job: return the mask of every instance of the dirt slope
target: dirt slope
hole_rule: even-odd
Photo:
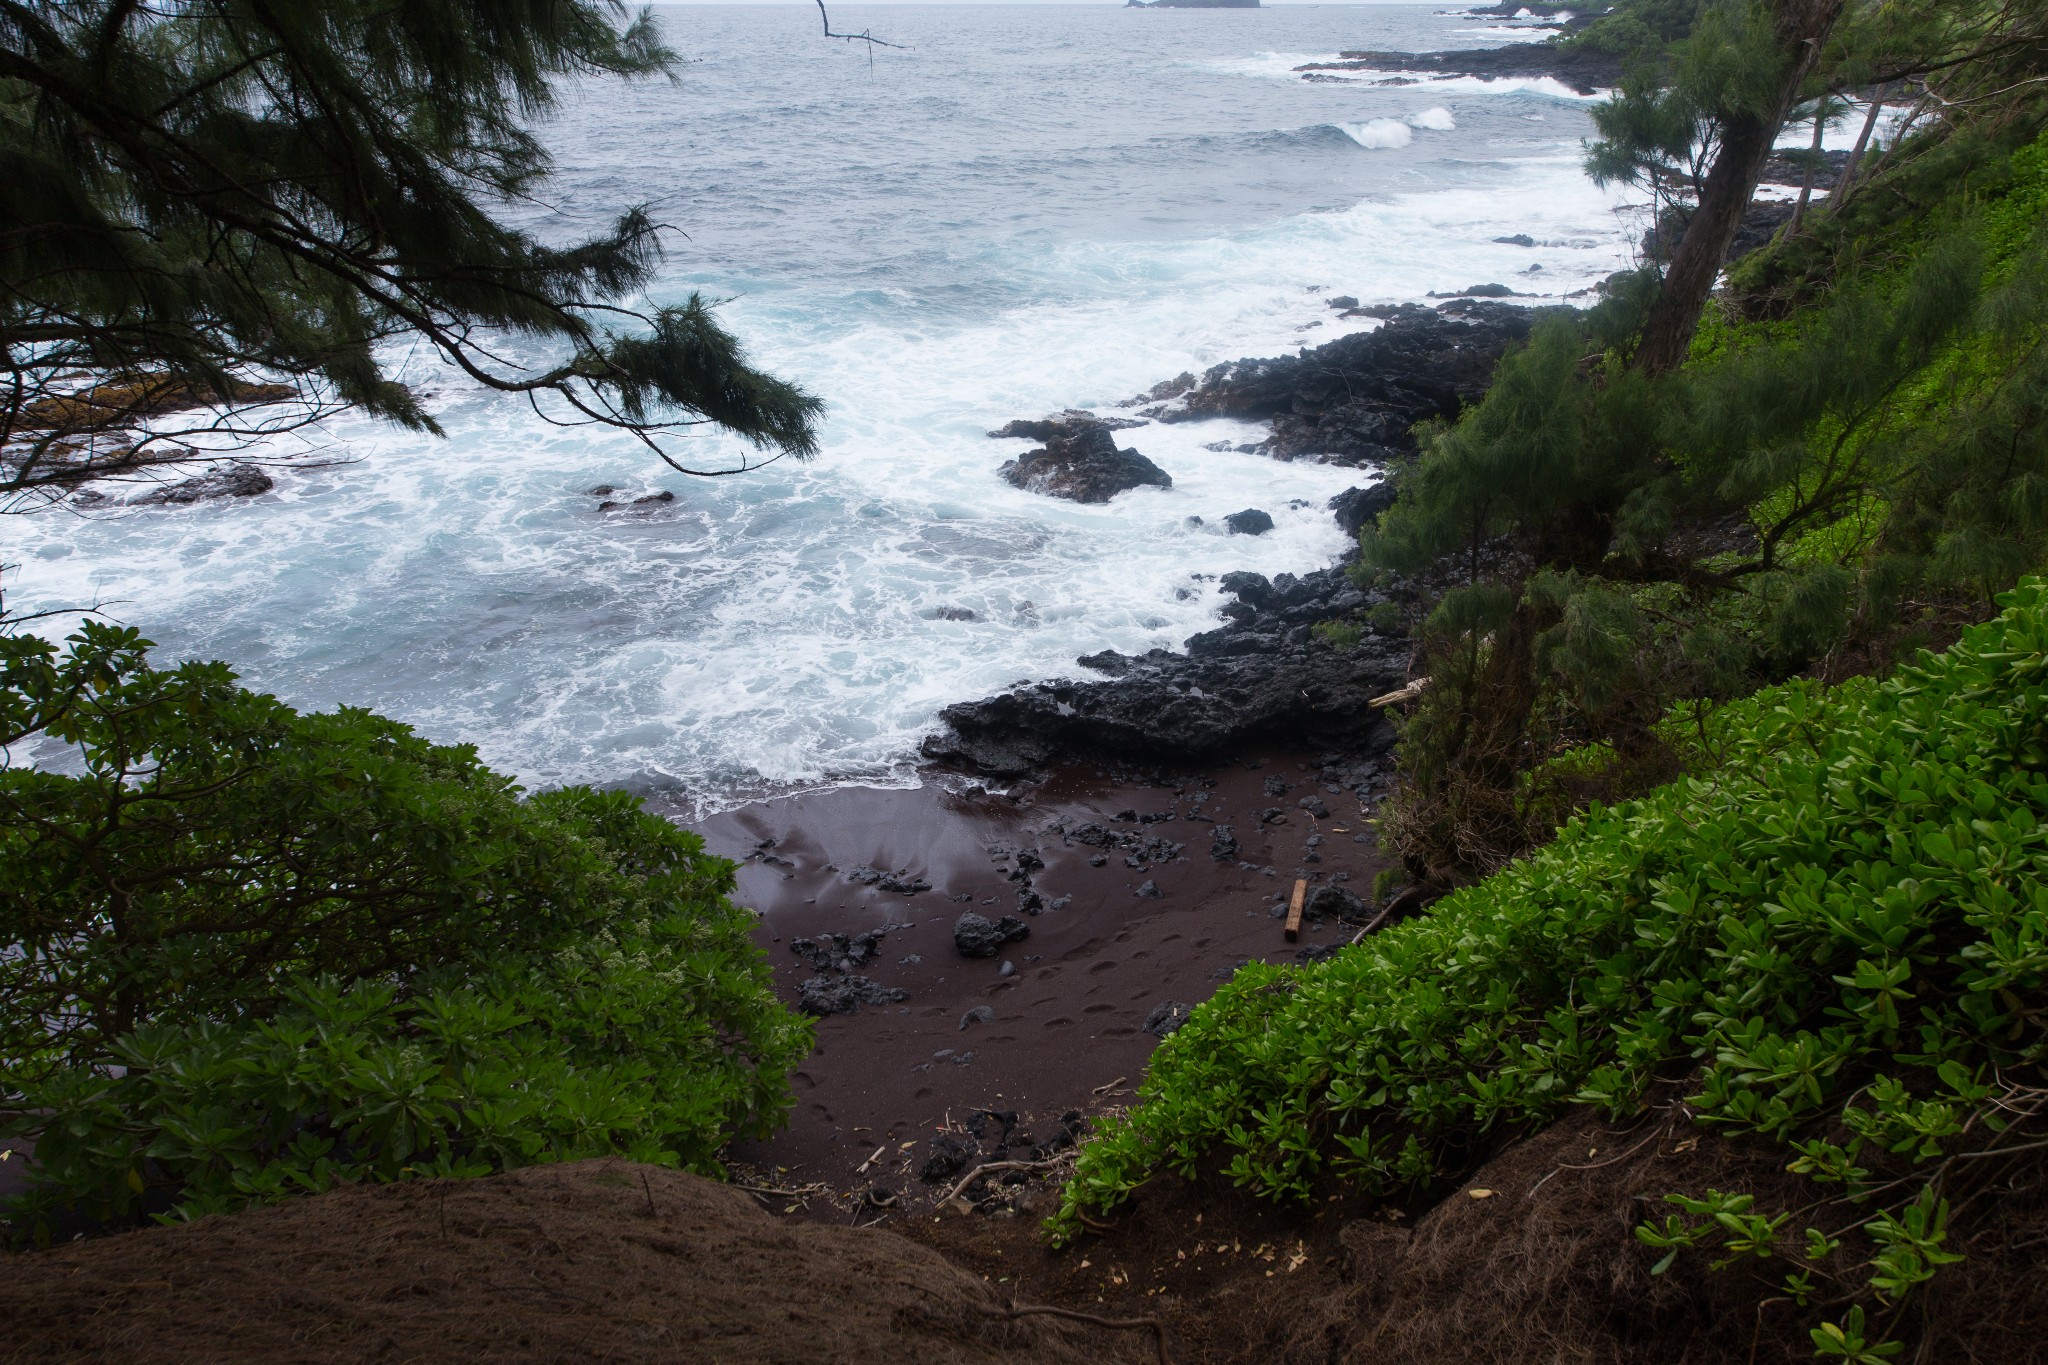
[[[1151,1336],[1040,1317],[1013,1319],[1001,1289],[890,1233],[777,1220],[746,1194],[695,1177],[618,1161],[523,1169],[483,1180],[361,1187],[175,1228],[157,1228],[7,1258],[0,1270],[0,1361],[89,1359],[131,1362],[576,1360],[863,1365],[1078,1364],[1151,1359]]]

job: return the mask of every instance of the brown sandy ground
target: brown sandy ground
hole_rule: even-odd
[[[1115,1331],[1046,1316],[1015,1316],[1012,1294],[895,1235],[776,1220],[744,1193],[692,1176],[620,1161],[525,1169],[484,1179],[352,1188],[244,1213],[81,1242],[0,1261],[0,1361],[251,1362],[458,1361],[672,1361],[742,1365],[903,1362],[1074,1365],[1154,1359],[1150,1332]]]
[[[1246,959],[1293,960],[1305,950],[1345,943],[1354,930],[1335,920],[1311,920],[1299,943],[1286,942],[1277,912],[1299,878],[1316,887],[1338,883],[1368,898],[1381,858],[1365,824],[1379,769],[1369,755],[1255,751],[1183,773],[1069,771],[1016,795],[928,786],[914,790],[844,789],[749,805],[697,825],[711,851],[742,862],[736,899],[762,914],[756,940],[768,953],[781,995],[794,1007],[815,969],[791,951],[791,941],[888,928],[875,957],[852,972],[908,998],[820,1019],[817,1048],[793,1076],[797,1105],[788,1128],[769,1142],[740,1145],[733,1157],[770,1182],[811,1189],[852,1216],[871,1189],[911,1204],[928,1199],[951,1184],[917,1179],[941,1134],[995,1156],[1025,1159],[1032,1147],[1059,1140],[1062,1115],[1091,1116],[1127,1102],[1160,1038],[1144,1026],[1161,1008],[1202,1002]],[[992,959],[963,959],[953,942],[955,920],[969,910],[990,919],[1014,914],[1030,931]],[[875,868],[930,887],[909,895],[848,880],[857,868]],[[1217,827],[1233,830],[1239,852],[1227,861],[1211,856]],[[1026,893],[1044,904],[1037,915],[1019,910]],[[1322,802],[1322,817],[1301,808],[1301,801]],[[1123,844],[1091,843],[1108,833]]]

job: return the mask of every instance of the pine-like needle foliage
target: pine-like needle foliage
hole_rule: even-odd
[[[1433,683],[1405,720],[1402,783],[1383,826],[1414,878],[1453,884],[1494,869],[1543,838],[1574,805],[1642,789],[1678,762],[1661,719],[1674,707],[1716,702],[1808,669],[1830,677],[1883,667],[1916,644],[1938,642],[2048,556],[2048,80],[2048,18],[2017,6],[1854,6],[1840,47],[1815,67],[1815,109],[1834,94],[1823,78],[1893,76],[1910,64],[1909,133],[1870,151],[1860,179],[1829,196],[1795,233],[1741,266],[1676,369],[1641,364],[1643,341],[1671,305],[1671,278],[1652,269],[1615,280],[1611,299],[1588,314],[1556,309],[1501,366],[1489,394],[1450,428],[1424,433],[1422,458],[1401,475],[1402,498],[1363,539],[1366,562],[1419,586],[1421,664]],[[1680,200],[1723,153],[1711,145],[1736,111],[1749,64],[1775,81],[1769,41],[1739,42],[1739,6],[1708,7],[1656,77],[1607,108],[1593,167],[1659,184]],[[1669,137],[1660,143],[1643,131],[1669,115]]]
[[[529,126],[551,108],[563,83],[582,76],[663,77],[675,64],[647,12],[633,18],[612,0],[0,0],[0,334],[8,366],[0,379],[0,495],[55,494],[88,478],[195,458],[198,432],[209,451],[351,405],[417,430],[435,429],[417,394],[392,374],[385,342],[415,337],[480,385],[528,397],[547,418],[631,431],[683,472],[661,437],[715,423],[779,454],[813,454],[819,400],[750,366],[701,298],[638,312],[623,307],[658,261],[660,224],[631,208],[601,237],[555,246],[504,225],[494,210],[535,190],[551,163]],[[208,416],[167,424],[163,413],[197,408]]]

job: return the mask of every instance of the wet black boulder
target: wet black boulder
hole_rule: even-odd
[[[1365,920],[1369,915],[1370,907],[1359,897],[1345,888],[1333,885],[1326,885],[1316,890],[1307,900],[1304,907],[1305,913],[1311,917],[1354,922]]]
[[[1068,436],[1051,438],[1045,446],[1004,464],[997,472],[1008,482],[1021,489],[1084,503],[1105,503],[1121,492],[1143,486],[1172,488],[1172,477],[1135,449],[1118,449],[1109,427],[1091,424]]]
[[[1007,915],[994,922],[974,912],[961,914],[955,925],[953,933],[956,949],[965,958],[992,958],[1000,953],[1005,944],[1028,937],[1029,927],[1022,920]]]
[[[1396,493],[1391,481],[1383,481],[1368,487],[1353,487],[1333,496],[1327,503],[1340,529],[1348,536],[1356,536],[1365,526],[1376,524],[1381,513],[1394,504]]]

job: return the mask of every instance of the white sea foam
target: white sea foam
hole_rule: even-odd
[[[1414,134],[1409,124],[1399,119],[1382,118],[1356,124],[1344,123],[1336,125],[1362,147],[1369,149],[1399,148],[1409,146]]]
[[[1456,121],[1450,110],[1442,106],[1437,106],[1400,118],[1378,118],[1360,123],[1339,123],[1334,125],[1362,147],[1374,150],[1408,147],[1413,140],[1413,130],[1445,132],[1457,129]]]

